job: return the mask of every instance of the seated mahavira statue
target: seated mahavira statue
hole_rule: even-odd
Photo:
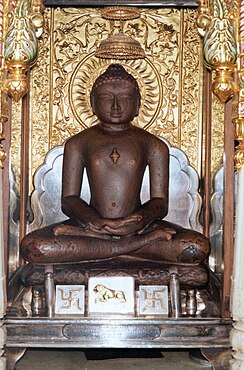
[[[105,260],[121,256],[125,259],[157,261],[176,263],[199,263],[208,257],[210,251],[209,240],[198,232],[186,229],[163,220],[167,214],[168,206],[169,166],[169,151],[167,145],[157,137],[144,130],[132,125],[133,118],[138,115],[141,97],[137,81],[120,64],[111,64],[104,73],[97,78],[92,88],[90,99],[93,112],[99,119],[99,123],[69,138],[65,144],[62,183],[62,211],[70,218],[62,223],[54,224],[32,232],[25,236],[21,244],[22,254],[27,261],[35,263],[60,263]],[[149,166],[150,182],[150,200],[141,205],[140,192],[146,166]],[[80,197],[84,168],[86,168],[91,196],[89,204]]]

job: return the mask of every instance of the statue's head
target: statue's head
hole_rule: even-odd
[[[106,123],[123,124],[131,121],[138,115],[139,111],[141,97],[138,85],[136,79],[130,74],[119,64],[112,64],[107,69],[107,70],[96,79],[92,88],[90,97],[93,113],[98,117],[100,121]]]

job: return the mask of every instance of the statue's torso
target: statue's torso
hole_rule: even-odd
[[[111,218],[123,217],[133,212],[140,204],[140,191],[143,175],[147,164],[147,160],[143,146],[143,138],[134,129],[124,133],[105,133],[101,130],[97,130],[96,134],[90,140],[89,146],[85,149],[84,163],[87,171],[91,193],[91,205],[100,213],[102,217]]]

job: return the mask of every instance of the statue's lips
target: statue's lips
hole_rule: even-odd
[[[113,118],[120,118],[121,116],[121,114],[110,114],[110,117]]]
[[[110,113],[110,116],[113,118],[120,118],[121,117],[121,113],[119,112],[112,112],[114,113]]]

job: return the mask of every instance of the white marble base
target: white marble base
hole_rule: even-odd
[[[134,278],[130,277],[90,277],[88,284],[88,310],[89,314],[109,314],[107,315],[115,314],[134,315],[134,307],[135,303],[134,294]]]
[[[78,315],[83,315],[85,310],[85,286],[83,285],[58,285],[57,284],[56,289],[55,313],[55,314],[70,315],[74,315],[80,314]]]
[[[139,315],[163,315],[167,316],[168,314],[168,288],[167,286],[157,285],[141,285],[139,288]]]

